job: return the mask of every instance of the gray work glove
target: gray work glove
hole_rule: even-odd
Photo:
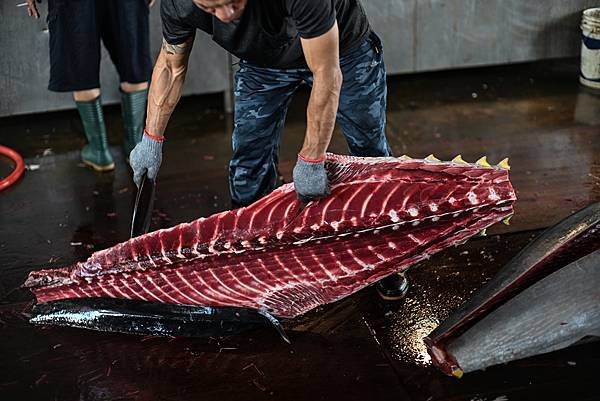
[[[299,156],[296,164],[293,170],[293,179],[297,196],[301,202],[306,203],[326,196],[330,194],[329,184],[325,167],[325,161],[307,161]]]
[[[157,141],[150,138],[144,134],[141,141],[134,147],[129,156],[130,164],[133,170],[133,179],[135,183],[139,188],[143,174],[147,171],[147,177],[154,180],[156,177],[162,161],[162,142]]]

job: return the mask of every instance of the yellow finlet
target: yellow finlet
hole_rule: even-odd
[[[512,217],[512,215],[509,216],[502,220],[502,223],[508,226],[510,225],[510,220]]]
[[[476,161],[476,164],[483,167],[492,167],[489,163],[486,156],[484,156],[482,157]]]
[[[499,162],[497,166],[503,169],[510,170],[509,160],[510,159],[506,158]]]
[[[432,154],[428,155],[425,159],[426,161],[435,162],[440,162],[441,160],[436,157]]]
[[[458,155],[452,159],[452,162],[460,164],[470,164],[464,160],[460,154]]]
[[[413,159],[409,156],[405,154],[403,154],[400,158],[400,159],[405,160],[411,160]]]
[[[464,373],[462,369],[458,368],[453,368],[452,373],[453,376],[458,378],[461,379]]]

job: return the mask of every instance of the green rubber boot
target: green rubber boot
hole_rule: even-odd
[[[126,160],[129,161],[129,155],[137,143],[141,140],[143,133],[146,108],[147,103],[148,89],[138,91],[129,93],[121,91],[121,108],[124,127],[123,140],[123,150]]]
[[[84,163],[97,171],[109,171],[114,169],[114,162],[108,147],[106,130],[100,97],[91,101],[83,102],[75,101],[81,118],[88,143],[81,151],[81,158]]]

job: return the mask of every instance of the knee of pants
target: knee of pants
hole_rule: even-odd
[[[381,135],[379,138],[368,140],[360,140],[358,141],[350,139],[348,141],[348,145],[351,155],[355,156],[366,157],[387,157],[392,155],[392,153],[386,138],[385,135]]]
[[[340,125],[348,144],[351,154],[357,156],[371,157],[390,156],[391,152],[385,133],[385,115],[380,112],[377,114],[371,114],[367,109],[361,113],[357,112],[356,116],[362,116],[353,120],[347,119],[340,119]]]
[[[246,158],[240,159],[232,159],[230,163],[229,180],[231,197],[234,203],[241,205],[248,205],[269,192],[274,189],[276,178],[276,169],[270,157],[265,157],[262,159],[250,159]]]
[[[236,124],[232,136],[232,147],[233,153],[232,160],[243,160],[248,162],[256,160],[260,160],[266,158],[271,158],[271,154],[277,149],[279,134],[276,126],[265,127],[244,121],[243,127]]]

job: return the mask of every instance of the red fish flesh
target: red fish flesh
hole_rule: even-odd
[[[449,246],[458,244],[512,214],[516,196],[509,180],[508,165],[491,166],[483,159],[475,164],[466,163],[459,157],[450,162],[442,162],[432,157],[422,160],[407,158],[361,158],[328,154],[326,164],[331,186],[331,196],[304,206],[297,200],[292,183],[284,185],[248,207],[227,211],[134,238],[92,255],[85,261],[64,268],[32,272],[24,285],[31,289],[40,303],[68,298],[109,297],[177,304],[213,306],[231,306],[259,309],[280,317],[295,317],[315,307],[341,299],[393,273],[401,270]]]

